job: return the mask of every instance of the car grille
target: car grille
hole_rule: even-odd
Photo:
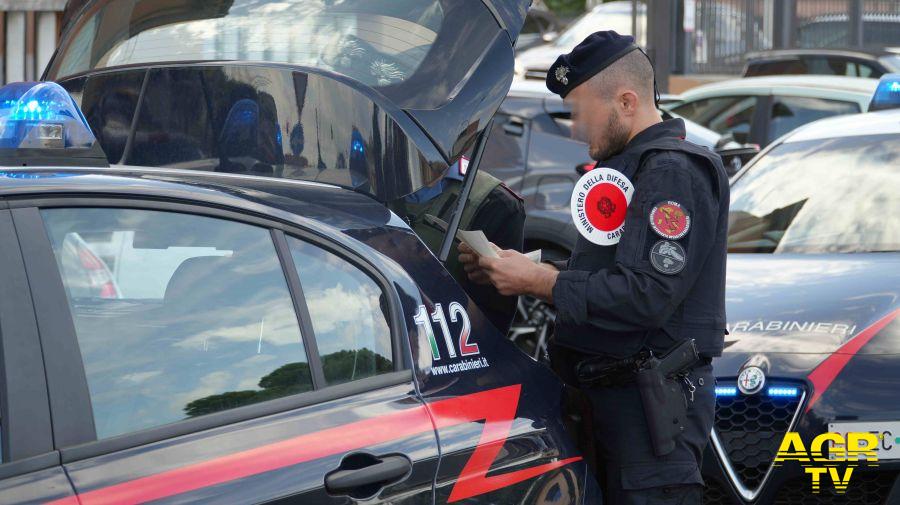
[[[811,489],[811,482],[808,476],[800,477],[786,482],[781,488],[775,500],[775,505],[874,505],[888,504],[888,498],[897,476],[897,472],[870,472],[866,473],[853,474],[847,490],[844,494],[838,494],[828,486],[823,486],[818,494],[812,494]]]
[[[705,485],[703,500],[703,505],[733,505],[736,503],[734,499],[727,488],[727,484],[724,484],[717,480],[708,477],[704,477]]]
[[[793,398],[770,397],[764,391],[757,394],[717,397],[715,428],[725,454],[741,484],[751,491],[759,488],[776,455],[784,435],[788,431],[803,400],[803,395]]]

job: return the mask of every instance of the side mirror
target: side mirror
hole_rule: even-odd
[[[583,176],[586,173],[594,168],[596,164],[595,162],[588,162],[577,165],[575,169],[579,176]]]
[[[745,145],[737,148],[719,149],[715,151],[721,156],[727,175],[730,177],[734,176],[743,166],[759,153],[760,149],[758,145]]]
[[[521,136],[524,134],[525,128],[524,122],[518,119],[512,118],[510,120],[503,124],[503,128],[504,132],[510,135],[515,136]]]
[[[555,31],[550,31],[542,34],[541,38],[543,41],[548,43],[553,41],[554,40],[558,37],[558,33]]]

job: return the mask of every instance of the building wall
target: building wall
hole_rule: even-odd
[[[58,28],[66,0],[0,0],[0,83],[33,80],[39,80],[56,47],[58,40]]]

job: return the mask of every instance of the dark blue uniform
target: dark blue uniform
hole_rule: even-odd
[[[635,136],[619,154],[596,165],[616,171],[599,170],[578,183],[573,204],[581,234],[570,259],[562,265],[552,295],[557,309],[556,330],[549,350],[554,368],[569,384],[580,386],[588,405],[568,407],[572,418],[580,420],[574,433],[589,460],[594,457],[607,504],[699,504],[702,500],[701,458],[714,420],[715,398],[711,359],[723,351],[726,318],[724,304],[726,247],[729,192],[727,176],[718,155],[685,141],[684,121],[674,119],[651,126]],[[547,88],[562,97],[622,57],[640,49],[631,37],[604,30],[590,35],[571,52],[560,56],[548,71]],[[693,338],[701,359],[695,360],[679,346],[677,373],[666,372],[663,379],[648,382],[648,354],[657,357]],[[678,412],[686,404],[687,412]]]
[[[622,153],[597,165],[621,171],[634,184],[634,192],[625,216],[625,230],[618,244],[603,247],[581,237],[552,291],[557,311],[556,331],[550,355],[558,372],[573,383],[573,365],[587,357],[608,356],[611,362],[632,356],[647,348],[658,355],[683,339],[694,338],[702,359],[688,375],[684,385],[688,406],[685,428],[671,453],[657,457],[653,452],[638,389],[632,382],[584,388],[593,408],[592,432],[598,459],[601,483],[608,503],[699,503],[702,495],[701,457],[713,423],[715,397],[711,358],[722,354],[725,330],[724,298],[727,218],[729,198],[727,177],[718,155],[685,141],[683,120],[670,120],[650,127],[633,138]],[[681,210],[681,225],[668,230],[650,219],[664,215],[659,208]]]

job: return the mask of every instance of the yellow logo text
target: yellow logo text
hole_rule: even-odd
[[[804,467],[804,472],[810,475],[813,493],[818,493],[821,489],[823,480],[828,479],[838,494],[846,493],[854,469],[863,462],[869,466],[877,466],[878,454],[876,449],[878,445],[878,435],[867,432],[852,432],[845,434],[830,432],[821,434],[815,437],[807,450],[799,434],[795,432],[788,432],[782,441],[774,462],[774,466],[781,466],[784,462],[795,461]]]

